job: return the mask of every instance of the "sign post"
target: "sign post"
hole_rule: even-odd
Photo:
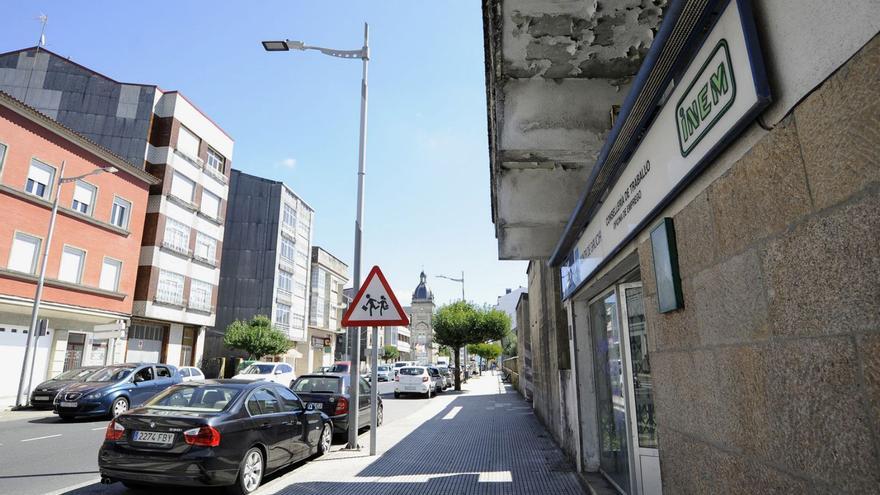
[[[371,403],[371,422],[370,455],[376,455],[378,419],[378,364],[379,326],[408,325],[409,321],[388,283],[378,266],[374,266],[352,301],[342,320],[342,327],[372,327]],[[358,391],[359,383],[351,383],[351,400],[348,414],[349,436],[357,436]],[[351,366],[357,366],[356,362]]]

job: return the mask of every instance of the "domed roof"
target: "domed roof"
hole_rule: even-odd
[[[420,282],[414,291],[412,295],[412,300],[433,300],[433,293],[427,285],[426,280],[426,275],[423,270],[420,275]]]

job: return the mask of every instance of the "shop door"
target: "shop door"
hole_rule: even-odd
[[[627,406],[630,424],[633,471],[633,482],[637,488],[634,492],[640,495],[660,495],[662,491],[658,447],[658,441],[654,414],[653,383],[648,350],[647,329],[644,310],[643,290],[641,282],[620,284],[617,292],[620,300],[621,326],[623,341],[629,343],[625,350],[624,369],[627,386]]]
[[[67,371],[73,369],[81,367],[82,364],[85,340],[85,334],[69,332],[68,337],[63,371]]]
[[[628,407],[624,366],[623,338],[621,332],[618,294],[613,289],[591,302],[589,306],[589,314],[594,356],[594,373],[596,389],[600,471],[623,493],[628,494],[634,493],[631,487],[630,452],[630,434],[628,430],[627,411]]]

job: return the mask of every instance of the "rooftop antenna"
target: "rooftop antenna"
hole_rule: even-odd
[[[40,49],[46,44],[45,33],[46,26],[48,22],[48,16],[41,13],[37,18],[41,24],[41,30],[34,55],[34,59],[30,71],[24,99],[24,103],[27,104],[31,82],[37,59]]]

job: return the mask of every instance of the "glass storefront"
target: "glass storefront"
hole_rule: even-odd
[[[621,347],[621,331],[618,319],[618,303],[616,293],[612,291],[590,304],[590,325],[592,330],[597,401],[599,428],[599,442],[600,468],[625,492],[630,493],[629,457],[626,422],[626,405]]]

